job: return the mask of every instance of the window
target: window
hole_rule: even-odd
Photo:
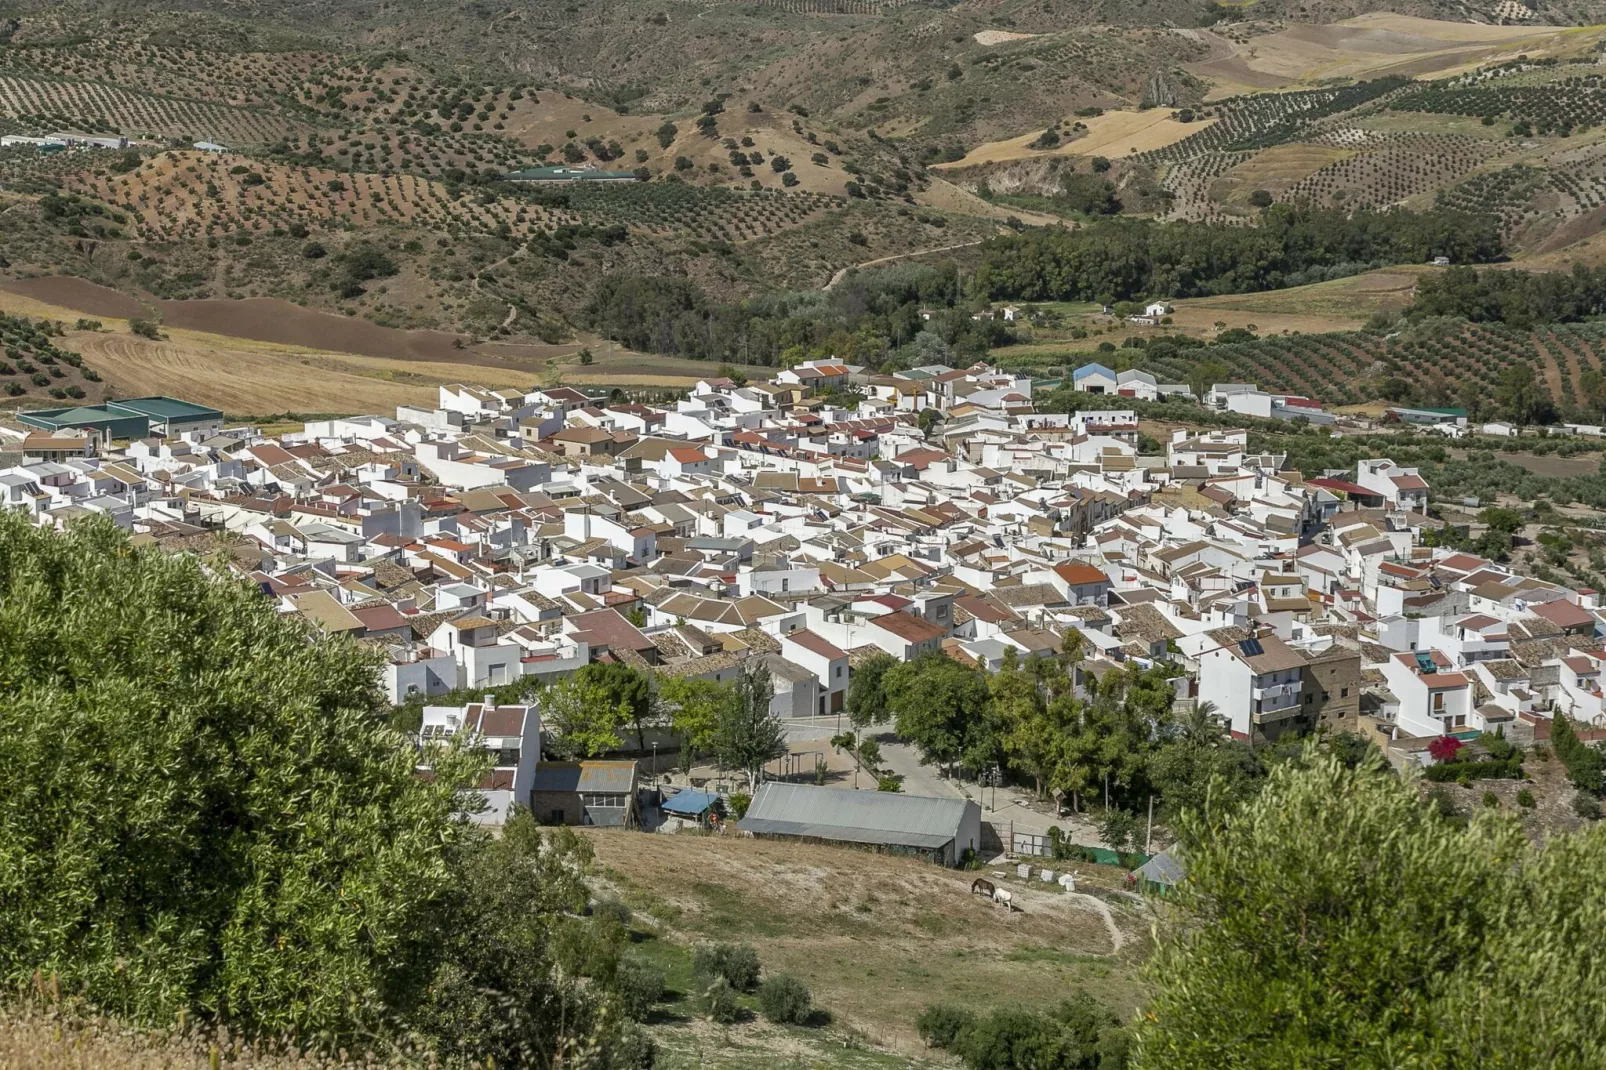
[[[840,664],[835,667],[835,675],[837,678],[841,678],[843,674],[843,668]]]
[[[1444,692],[1434,692],[1432,695],[1432,703],[1431,707],[1434,712],[1439,712],[1444,709]]]
[[[1347,698],[1348,696],[1349,690],[1348,686],[1341,689],[1341,698]]]

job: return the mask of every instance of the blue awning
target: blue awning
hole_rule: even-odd
[[[698,791],[683,791],[666,799],[662,804],[662,809],[667,812],[695,816],[701,814],[710,808],[719,798],[716,794]]]

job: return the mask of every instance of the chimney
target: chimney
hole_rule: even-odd
[[[494,694],[486,693],[483,697],[483,708],[484,712],[489,712],[493,711],[497,708]]]

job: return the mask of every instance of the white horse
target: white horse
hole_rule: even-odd
[[[992,895],[995,903],[1004,905],[1008,911],[1013,912],[1013,896],[1011,891],[1001,888],[997,888]]]

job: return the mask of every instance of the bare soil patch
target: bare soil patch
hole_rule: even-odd
[[[985,30],[977,32],[973,35],[976,42],[984,46],[992,46],[1020,40],[1031,39],[1041,35],[999,30]]]
[[[79,278],[67,276],[45,276],[36,278],[8,280],[0,284],[0,288],[18,295],[92,316],[126,319],[150,316],[150,310],[138,301],[123,293]]]
[[[392,414],[397,404],[434,403],[439,385],[465,379],[461,365],[364,357],[279,348],[181,330],[170,330],[170,339],[154,341],[123,333],[71,332],[65,342],[122,395],[166,394],[217,407],[232,415],[283,412]],[[475,368],[472,381],[494,387],[531,385],[534,377],[527,371],[501,371]]]
[[[435,331],[407,331],[382,327],[365,320],[312,310],[275,298],[249,298],[241,300],[213,299],[159,302],[163,323],[169,327],[294,346],[406,360],[425,360],[472,363],[474,355],[454,346],[454,342],[468,342],[463,336]]]

